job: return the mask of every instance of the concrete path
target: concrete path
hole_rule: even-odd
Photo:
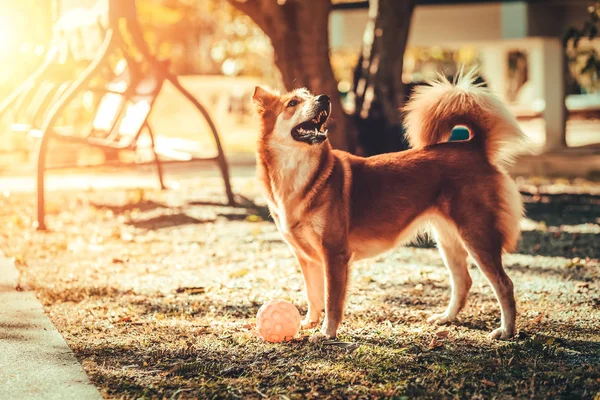
[[[18,272],[13,263],[0,253],[0,399],[25,399],[63,399],[94,400],[102,398],[99,392],[91,383],[69,347],[45,314],[41,305],[32,292],[15,291],[18,280]]]

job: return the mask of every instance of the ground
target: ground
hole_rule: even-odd
[[[301,272],[263,206],[251,173],[234,179],[235,190],[247,197],[244,207],[224,207],[219,179],[209,176],[180,182],[178,191],[160,192],[146,189],[74,190],[49,193],[49,233],[32,230],[33,195],[25,193],[0,193],[0,243],[2,250],[15,259],[21,271],[21,289],[34,289],[54,324],[59,329],[93,381],[107,398],[404,398],[600,398],[600,205],[597,197],[582,196],[580,192],[600,194],[600,184],[586,181],[518,180],[521,190],[551,192],[556,196],[528,196],[528,218],[523,224],[523,238],[516,253],[505,255],[505,267],[515,283],[519,314],[517,338],[508,342],[490,341],[486,335],[499,324],[499,309],[488,284],[475,266],[470,269],[474,282],[467,306],[454,326],[434,327],[425,322],[430,313],[441,312],[449,300],[448,277],[439,255],[427,240],[354,265],[345,319],[337,342],[310,343],[310,330],[288,344],[263,343],[255,334],[255,315],[261,304],[273,298],[286,298],[306,312]],[[555,195],[574,192],[575,196]]]

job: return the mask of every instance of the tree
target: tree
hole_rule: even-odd
[[[360,106],[355,108],[358,113],[355,118],[344,113],[329,56],[329,40],[328,23],[332,5],[330,0],[227,0],[234,6],[251,17],[270,39],[274,50],[276,67],[280,70],[285,88],[290,90],[296,87],[306,87],[315,93],[327,93],[333,101],[332,118],[329,127],[332,145],[336,148],[355,151],[357,147],[358,128],[370,131],[378,126],[370,126],[368,121],[373,120],[372,105],[379,104],[384,111],[375,117],[376,121],[386,121],[382,126],[386,127],[383,137],[390,133],[386,126],[400,127],[398,108],[402,103],[404,95],[401,81],[402,61],[414,0],[371,0],[370,13],[370,22],[365,36],[372,35],[372,43],[363,45],[361,68],[360,76],[364,78],[366,89],[357,96]],[[367,101],[370,107],[365,108]]]
[[[371,0],[369,4],[369,21],[365,29],[361,54],[356,70],[354,87],[355,99],[355,111],[354,118],[358,126],[359,140],[367,154],[375,154],[406,149],[406,144],[403,138],[402,118],[399,110],[406,100],[407,94],[402,81],[403,61],[414,4],[414,0]]]

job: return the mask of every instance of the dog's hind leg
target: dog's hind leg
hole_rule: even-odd
[[[489,281],[493,289],[501,309],[501,326],[490,333],[490,337],[494,339],[508,339],[514,336],[515,332],[516,306],[513,283],[503,269],[502,262],[501,252],[500,248],[490,252],[476,245],[470,248],[471,253],[477,264]]]
[[[451,288],[451,298],[446,310],[442,313],[432,315],[427,322],[441,324],[452,322],[456,317],[458,313],[464,306],[466,302],[468,293],[472,285],[472,281],[468,271],[467,260],[467,252],[460,240],[454,227],[450,227],[445,223],[434,224],[433,232],[442,258],[449,272]]]
[[[473,221],[463,229],[459,229],[462,238],[468,251],[475,261],[490,283],[501,308],[501,327],[491,332],[490,337],[494,339],[508,339],[514,336],[515,330],[516,308],[513,283],[504,270],[502,263],[502,236],[500,232],[492,227],[495,225],[490,221]]]

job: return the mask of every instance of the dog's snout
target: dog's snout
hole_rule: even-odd
[[[328,95],[322,94],[318,96],[316,100],[320,103],[326,103],[330,102],[330,97]]]

